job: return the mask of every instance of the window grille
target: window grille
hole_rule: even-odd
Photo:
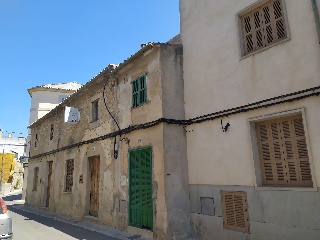
[[[38,178],[39,172],[39,167],[35,167],[34,170],[33,186],[33,188],[32,190],[34,191],[37,191]]]
[[[145,74],[135,79],[132,83],[132,107],[134,108],[139,106],[143,104],[147,101],[147,97],[146,80],[146,76]]]
[[[233,192],[221,191],[223,220],[223,226],[227,229],[249,233],[248,207],[247,204],[247,197],[245,192]]]
[[[92,102],[92,122],[94,122],[98,120],[98,99]]]
[[[287,25],[285,17],[284,9],[282,0],[269,0],[268,3],[255,8],[250,12],[240,17],[241,21],[242,29],[243,53],[244,56],[286,39],[288,36],[287,29]]]
[[[38,134],[35,134],[35,147],[37,147],[38,138]]]
[[[73,181],[74,164],[74,160],[72,159],[66,161],[66,171],[65,188],[65,192],[70,192],[72,191]]]
[[[53,138],[54,130],[54,124],[51,124],[50,136],[50,140],[54,139]]]
[[[256,135],[257,137],[260,165],[262,176],[262,185],[288,186],[295,186],[312,187],[313,185],[307,146],[302,116],[301,114],[292,116],[274,119],[256,123]]]

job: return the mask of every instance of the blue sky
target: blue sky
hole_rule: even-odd
[[[37,0],[0,0],[0,81],[1,85],[0,100],[0,128],[8,132],[16,132],[15,136],[27,136],[27,128],[29,120],[30,105],[31,101],[27,89],[36,86],[51,83],[58,83],[74,81],[84,84],[110,63],[119,63],[140,49],[140,43],[155,42],[165,42],[179,33],[179,0],[119,0],[115,1],[107,0],[54,0],[41,1]]]

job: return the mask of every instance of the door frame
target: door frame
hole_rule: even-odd
[[[50,191],[53,186],[54,185],[49,183],[52,181],[53,173],[53,161],[51,160],[46,162],[46,177],[44,193],[43,198],[43,207],[45,208],[49,208],[50,204],[50,192],[53,192],[51,191]],[[51,165],[51,176],[50,173],[50,163]],[[48,188],[50,184],[50,189],[49,189]],[[48,189],[49,191],[48,193]],[[49,196],[49,200],[48,198]]]
[[[97,155],[94,155],[87,158],[87,168],[88,166],[87,173],[87,202],[86,216],[87,215],[91,217],[99,217],[100,198],[101,174],[101,157],[98,153]],[[92,182],[91,177],[91,173],[92,159],[96,157],[100,158],[99,159],[99,170],[98,174],[99,174],[98,188],[99,194],[98,201],[98,205],[97,216],[90,215],[91,203],[91,197],[90,199],[91,191],[91,186]]]

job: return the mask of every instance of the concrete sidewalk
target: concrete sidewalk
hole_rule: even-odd
[[[107,226],[94,223],[81,220],[77,220],[72,218],[44,210],[38,209],[36,209],[23,205],[23,201],[19,200],[13,200],[14,204],[12,205],[12,209],[13,208],[30,213],[44,217],[50,218],[63,223],[69,224],[86,229],[92,231],[100,233],[110,237],[116,238],[120,240],[152,240],[140,236],[138,235],[132,235],[126,232],[118,230],[115,229]]]

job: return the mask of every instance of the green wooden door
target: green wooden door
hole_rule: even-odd
[[[152,229],[153,221],[152,191],[152,151],[151,146],[147,148],[143,148],[130,151],[129,156],[129,162],[130,166],[129,173],[130,174],[129,179],[129,225],[141,228]]]

